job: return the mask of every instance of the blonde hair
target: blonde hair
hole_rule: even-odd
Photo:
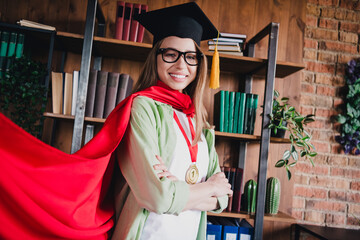
[[[192,144],[196,144],[200,139],[201,133],[203,128],[211,128],[207,122],[207,112],[203,104],[203,96],[206,82],[207,74],[207,61],[206,57],[203,53],[198,45],[194,42],[197,51],[202,54],[201,60],[197,70],[197,74],[194,80],[184,89],[184,93],[189,95],[191,98],[195,107],[195,138]],[[140,91],[146,88],[156,85],[156,83],[159,78],[157,72],[157,52],[161,45],[164,40],[159,40],[154,46],[150,52],[145,63],[141,72],[138,80],[134,88],[134,92]]]

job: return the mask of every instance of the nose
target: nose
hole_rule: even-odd
[[[180,68],[186,68],[187,64],[185,61],[185,56],[183,53],[177,61],[176,61],[175,65]]]

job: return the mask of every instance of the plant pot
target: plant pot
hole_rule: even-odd
[[[277,129],[277,133],[275,135],[274,130],[275,129],[271,129],[271,137],[282,138],[286,137],[285,136],[286,130],[282,129]],[[282,123],[283,126],[287,126],[287,122],[286,121]],[[277,125],[279,124],[279,121],[274,121],[274,124]]]

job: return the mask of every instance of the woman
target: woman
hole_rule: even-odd
[[[127,131],[116,152],[123,178],[118,178],[116,206],[117,222],[112,239],[206,239],[206,211],[222,211],[227,205],[227,196],[232,194],[228,181],[220,170],[217,156],[214,146],[214,135],[206,121],[206,112],[202,102],[204,88],[206,80],[207,66],[206,58],[198,46],[199,38],[182,29],[180,34],[172,24],[179,21],[184,29],[188,23],[192,33],[196,23],[192,22],[193,17],[178,15],[174,17],[174,13],[185,12],[197,17],[203,13],[195,3],[190,3],[147,13],[143,23],[141,16],[139,20],[148,29],[166,18],[167,26],[154,34],[154,46],[148,57],[134,91],[141,91],[153,86],[164,91],[166,95],[171,95],[170,100],[164,101],[159,101],[147,96],[136,96],[132,103],[130,121]],[[201,25],[202,31],[196,32],[204,32],[204,25]],[[163,33],[170,27],[169,33]],[[183,102],[186,106],[180,107]]]

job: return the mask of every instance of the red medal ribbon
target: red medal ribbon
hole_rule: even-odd
[[[180,122],[174,110],[174,118],[180,129],[187,143],[189,150],[191,158],[192,163],[196,163],[197,159],[198,148],[198,144],[197,144],[193,146],[186,135],[185,131]],[[192,140],[193,141],[195,137],[195,133],[194,128],[192,124],[191,118],[188,115],[187,117],[190,128]]]

